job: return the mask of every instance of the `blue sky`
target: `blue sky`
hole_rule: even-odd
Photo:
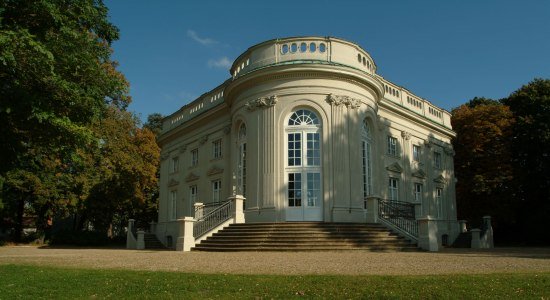
[[[507,1],[503,0],[389,1],[304,0],[246,1],[180,1],[106,0],[111,21],[120,29],[120,39],[113,44],[114,51],[113,58],[120,63],[119,68],[130,82],[133,101],[129,108],[145,120],[148,114],[156,112],[167,115],[218,85],[230,76],[228,69],[234,59],[252,45],[274,38],[305,35],[334,36],[355,42],[369,52],[375,61],[380,75],[441,107],[449,110],[476,96],[501,99],[536,77],[550,78],[550,1],[542,0]]]

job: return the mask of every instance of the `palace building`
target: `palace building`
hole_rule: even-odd
[[[252,46],[235,60],[230,70],[230,78],[164,119],[159,143],[161,147],[160,194],[158,222],[154,229],[156,236],[166,245],[174,247],[172,240],[183,235],[177,221],[187,217],[197,218],[197,202],[206,209],[224,203],[227,198],[242,195],[244,199],[244,223],[311,221],[327,223],[381,223],[414,236],[407,228],[391,220],[391,214],[380,208],[398,204],[411,209],[413,222],[422,219],[431,221],[431,233],[440,245],[452,242],[459,233],[456,211],[452,139],[455,135],[451,127],[450,113],[377,74],[378,67],[369,53],[356,44],[339,38],[314,36],[274,39]]]

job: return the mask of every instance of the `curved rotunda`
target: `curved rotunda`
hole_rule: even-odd
[[[459,233],[456,212],[453,161],[453,150],[450,142],[454,134],[450,122],[450,113],[377,74],[377,66],[369,54],[356,44],[333,37],[294,37],[268,41],[252,46],[237,58],[229,71],[231,78],[164,119],[162,132],[159,142],[162,148],[161,163],[159,218],[156,233],[160,240],[166,242],[166,236],[178,236],[177,219],[194,215],[195,203],[218,203],[233,195],[242,195],[246,198],[244,213],[246,223],[263,222],[311,221],[328,222],[373,222],[375,208],[369,208],[369,198],[413,204],[416,219],[427,217],[435,221],[439,240],[445,235],[452,240]]]

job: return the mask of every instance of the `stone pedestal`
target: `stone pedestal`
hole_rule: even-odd
[[[127,232],[127,237],[126,248],[129,249],[136,249],[136,238],[133,233],[135,224],[135,220],[133,219],[129,219],[128,223]]]
[[[186,252],[191,250],[191,248],[195,246],[195,239],[193,235],[193,227],[195,220],[193,217],[184,217],[186,218],[176,220],[179,224],[179,235],[176,246],[176,251],[182,251]]]
[[[425,217],[418,219],[418,227],[419,225],[418,232],[419,236],[418,241],[418,246],[422,249],[430,251],[439,251],[439,246],[437,238],[437,225],[436,220],[429,216],[425,216]]]
[[[201,219],[204,215],[204,204],[199,202],[198,202],[194,204],[194,218],[197,220]]]
[[[491,217],[489,216],[484,216],[483,219],[483,226],[484,232],[483,236],[480,237],[481,247],[484,248],[490,249],[494,248],[493,233],[493,231],[491,221]]]
[[[473,249],[477,249],[481,248],[480,235],[481,230],[476,228],[477,229],[473,229],[470,231],[472,236],[471,243],[471,248]]]
[[[460,233],[466,233],[467,231],[467,221],[465,220],[461,220],[457,221],[459,222],[459,227]]]
[[[145,232],[140,230],[140,231],[137,232],[137,240],[136,249],[141,250],[145,249],[145,245],[144,238]]]
[[[228,200],[233,202],[233,206],[234,212],[233,211],[234,217],[234,223],[245,223],[245,221],[244,210],[243,210],[245,198],[241,195],[235,195],[233,196],[228,198]]]
[[[367,203],[366,222],[369,223],[378,223],[378,202],[379,198],[375,197],[367,197]]]

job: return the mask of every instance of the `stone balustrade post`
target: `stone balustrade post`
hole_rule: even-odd
[[[459,222],[459,227],[460,233],[466,233],[467,231],[467,221],[465,220],[461,220],[457,221]]]
[[[471,248],[474,249],[479,249],[481,248],[480,235],[481,230],[476,228],[477,229],[473,229],[470,231],[472,236],[471,239]]]
[[[156,230],[157,224],[155,221],[152,221],[149,223],[150,227],[149,229],[150,233],[156,234]]]
[[[489,216],[484,216],[483,218],[484,234],[481,238],[480,236],[481,247],[490,249],[494,248],[493,233],[493,231],[491,221],[491,217]]]
[[[233,196],[228,198],[228,200],[233,202],[233,206],[234,212],[233,210],[234,218],[234,223],[238,224],[241,223],[245,223],[244,208],[243,210],[245,198],[241,195],[235,195]]]
[[[145,243],[144,238],[145,232],[141,230],[137,232],[137,240],[136,249],[141,250],[145,249]]]
[[[418,232],[419,236],[418,241],[418,246],[422,249],[430,251],[439,251],[439,246],[437,236],[437,224],[435,219],[428,215],[422,218],[418,219]]]
[[[135,224],[135,220],[134,219],[130,219],[128,220],[127,235],[127,240],[126,245],[127,249],[136,249],[136,238],[133,234],[133,232]]]
[[[191,250],[191,248],[195,246],[195,239],[193,235],[193,228],[195,220],[193,217],[184,217],[186,218],[176,220],[179,224],[179,235],[176,246],[176,251],[182,251],[186,252]]]
[[[200,202],[198,202],[194,204],[194,214],[195,220],[197,220],[201,219],[204,215],[204,204]]]
[[[378,223],[378,204],[379,198],[377,197],[367,197],[367,205],[366,222],[369,223]]]

